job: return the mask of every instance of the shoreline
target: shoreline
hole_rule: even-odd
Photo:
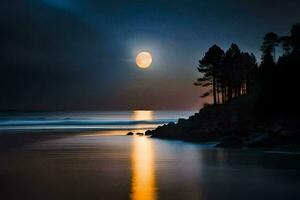
[[[26,145],[31,144],[37,142],[48,140],[70,137],[82,134],[87,134],[85,135],[92,134],[106,136],[108,135],[113,136],[125,136],[125,135],[128,130],[132,130],[133,131],[132,129],[125,129],[103,130],[104,129],[99,130],[89,129],[90,130],[83,129],[85,130],[80,129],[64,130],[55,130],[50,130],[45,131],[39,130],[34,131],[36,132],[30,131],[24,131],[12,132],[14,131],[8,132],[0,132],[0,151],[3,151],[15,149],[19,149]],[[137,129],[140,131],[145,131],[148,129]]]
[[[27,133],[14,133],[6,134],[0,133],[0,151],[4,152],[9,151],[14,151],[22,149],[24,146],[39,142],[58,139],[63,138],[71,137],[82,134],[98,134],[93,131],[87,131],[65,132],[57,132],[53,131],[51,132]],[[257,151],[269,154],[277,154],[300,155],[300,148],[296,149],[282,148],[273,148],[251,147],[253,148],[245,147],[218,147],[218,142],[214,141],[204,142],[190,140],[186,140],[172,139],[165,138],[149,137],[152,139],[157,139],[167,141],[173,141],[194,144],[203,146],[203,148],[216,149],[216,150],[220,149],[250,151]],[[117,136],[131,137],[141,137],[137,135],[133,136],[126,136],[126,134],[120,134]],[[122,133],[126,133],[126,130],[118,130],[124,132]],[[105,134],[104,134],[102,136],[109,136]],[[141,136],[144,137],[148,137],[150,136]],[[112,134],[110,136],[116,136]]]

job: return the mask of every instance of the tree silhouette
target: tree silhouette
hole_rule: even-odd
[[[261,47],[262,54],[262,58],[264,61],[265,57],[273,57],[274,62],[276,59],[276,46],[278,46],[279,38],[277,34],[272,32],[270,32],[265,35],[263,43]]]
[[[277,63],[272,54],[270,52],[272,48],[276,46],[276,34],[267,34],[264,39],[263,44],[261,49],[263,54],[258,76],[258,87],[259,93],[257,101],[259,106],[256,108],[265,114],[296,114],[300,112],[299,99],[299,82],[298,69],[300,66],[300,24],[294,24],[291,29],[291,34],[287,36],[280,36],[278,42],[281,43],[283,50],[283,54],[279,57]]]
[[[300,92],[299,81],[300,53],[300,24],[296,24],[291,27],[290,35],[280,36],[273,32],[269,32],[264,36],[261,47],[262,55],[260,65],[258,66],[255,56],[246,52],[241,51],[237,44],[231,44],[230,48],[225,52],[215,44],[206,52],[204,57],[199,62],[198,70],[201,75],[194,84],[204,87],[212,86],[212,89],[201,95],[201,97],[206,97],[213,94],[213,103],[216,104],[226,103],[241,95],[252,94],[251,97],[254,104],[254,111],[261,115],[280,114],[278,115],[289,114],[295,114],[299,115],[300,111]],[[280,44],[284,52],[276,58],[276,48]]]
[[[236,71],[235,59],[240,52],[239,46],[235,44],[231,44],[230,48],[226,51],[223,62],[223,80],[225,87],[225,94],[224,102],[229,101],[232,99],[233,95],[233,91],[235,79],[237,77],[235,77],[233,72]]]
[[[285,55],[289,55],[291,52],[291,47],[292,49],[291,45],[292,41],[291,43],[291,37],[289,36],[283,36],[279,38],[279,42],[281,43],[284,54]]]
[[[291,33],[291,45],[293,48],[293,52],[298,53],[300,53],[300,22],[299,24],[295,24],[292,26]]]
[[[207,86],[212,85],[213,91],[212,89],[213,95],[213,103],[217,105],[217,78],[221,65],[222,60],[224,53],[224,52],[221,48],[216,45],[213,45],[205,54],[205,56],[200,60],[199,61],[198,71],[201,73],[201,77],[196,80],[195,85],[199,86],[203,85]]]
[[[218,104],[225,103],[229,101],[233,98],[248,93],[250,86],[253,81],[253,74],[257,66],[255,56],[248,53],[241,52],[237,44],[232,44],[225,54],[221,48],[215,45],[211,47],[199,63],[198,71],[203,75],[195,81],[195,85],[206,86],[213,85],[212,89],[213,97],[213,103]],[[200,97],[207,97],[210,93],[206,92]]]

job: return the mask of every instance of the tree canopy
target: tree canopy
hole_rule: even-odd
[[[207,87],[208,91],[204,92],[201,97],[213,96],[213,104],[223,104],[239,96],[248,94],[252,95],[255,102],[256,108],[259,112],[274,114],[274,112],[291,114],[299,113],[300,109],[299,102],[300,102],[299,93],[300,91],[298,73],[300,66],[300,24],[296,24],[291,27],[290,35],[284,35],[280,36],[273,32],[267,33],[263,38],[262,44],[260,49],[262,53],[260,64],[258,65],[255,56],[250,53],[241,51],[237,44],[231,44],[230,48],[225,51],[216,45],[212,46],[199,61],[198,71],[200,72],[200,76],[194,83],[196,86]],[[277,48],[281,48],[282,55],[276,55]]]

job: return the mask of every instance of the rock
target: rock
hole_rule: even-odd
[[[255,105],[254,101],[254,95],[244,95],[222,105],[215,105],[203,108],[198,112],[186,119],[180,119],[175,123],[173,122],[160,126],[153,130],[145,133],[145,135],[151,134],[153,138],[177,139],[186,141],[203,142],[210,142],[212,141],[221,142],[216,146],[221,147],[244,147],[248,148],[275,147],[286,145],[293,145],[300,146],[300,129],[299,116],[285,117],[287,116],[271,116],[267,118],[257,116],[255,111],[253,109]]]
[[[134,135],[134,133],[133,132],[129,132],[125,135]]]
[[[145,132],[146,137],[147,136],[152,135],[152,131],[148,130]]]
[[[141,136],[145,135],[144,134],[144,133],[139,132],[137,133],[136,134],[136,135]]]
[[[179,118],[178,120],[178,124],[184,123],[186,120],[187,119]]]

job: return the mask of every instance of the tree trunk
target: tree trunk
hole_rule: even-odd
[[[219,94],[220,96],[220,88],[218,83],[217,85],[217,104],[220,104],[220,99]]]
[[[225,85],[223,80],[222,85],[222,104],[224,104],[225,100]]]
[[[228,97],[228,82],[226,82],[225,91],[225,101],[227,102],[229,98]]]
[[[230,101],[232,98],[233,93],[232,95],[232,93],[233,91],[231,83],[228,83],[228,96],[227,100]]]
[[[224,91],[224,102],[227,102],[228,98],[228,89],[227,82],[225,82]]]
[[[216,100],[217,102],[216,95],[216,77],[214,74],[213,79],[213,104],[216,105]]]

